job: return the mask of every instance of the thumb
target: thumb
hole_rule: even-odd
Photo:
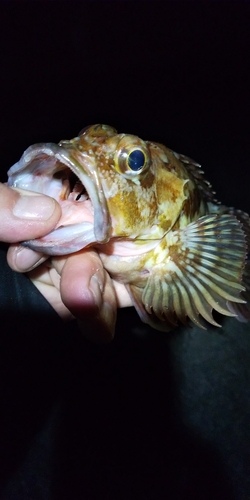
[[[0,241],[11,243],[40,237],[48,233],[54,228],[61,216],[61,209],[59,205],[53,198],[33,192],[12,188],[0,183]]]

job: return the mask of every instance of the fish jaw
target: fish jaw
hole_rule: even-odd
[[[111,223],[106,200],[99,178],[94,159],[83,153],[79,153],[73,145],[66,147],[52,143],[44,143],[31,146],[24,152],[20,160],[8,170],[8,186],[16,188],[30,190],[50,196],[57,200],[61,205],[63,216],[59,222],[60,226],[43,238],[24,242],[24,245],[37,251],[41,251],[50,255],[61,255],[68,254],[95,243],[105,243],[110,240],[111,230]],[[67,223],[67,227],[62,227],[67,216],[64,211],[70,191],[69,171],[74,173],[88,193],[93,212],[93,217],[86,217],[85,202],[74,202],[78,204],[76,222],[72,224]],[[81,216],[81,203],[84,210]]]

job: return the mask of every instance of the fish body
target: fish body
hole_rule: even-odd
[[[56,229],[43,238],[22,243],[32,249],[52,255],[68,254],[89,247],[95,247],[99,253],[105,268],[113,278],[125,284],[130,294],[132,301],[142,320],[157,329],[165,331],[171,330],[181,322],[185,324],[190,320],[199,326],[204,327],[201,318],[219,327],[212,315],[213,309],[225,315],[234,316],[241,321],[250,321],[250,268],[246,250],[250,245],[250,225],[249,216],[243,212],[221,205],[216,201],[210,184],[205,180],[198,164],[184,155],[180,155],[160,144],[143,140],[136,136],[127,134],[118,134],[116,130],[106,125],[94,125],[85,129],[74,139],[57,144],[49,143],[33,145],[25,151],[19,162],[12,166],[8,173],[10,186],[37,191],[54,197],[61,204],[62,216]]]

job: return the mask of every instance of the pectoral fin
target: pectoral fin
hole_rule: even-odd
[[[245,289],[240,296],[245,300],[245,304],[238,303],[228,302],[227,306],[230,311],[235,314],[237,319],[241,322],[246,322],[250,321],[250,255],[248,255],[248,259],[244,268],[242,278],[242,284]],[[245,234],[248,252],[250,251],[250,218],[248,214],[239,210],[232,208],[228,208],[228,214],[235,215],[242,225]]]
[[[161,249],[155,249],[157,255],[146,285],[139,298],[140,291],[130,286],[130,292],[134,297],[134,303],[143,321],[152,325],[156,329],[169,331],[179,322],[187,324],[188,318],[199,327],[204,327],[200,321],[200,316],[213,325],[219,326],[212,317],[212,309],[228,316],[236,315],[228,309],[227,303],[244,303],[245,301],[241,295],[244,288],[241,283],[242,275],[245,264],[246,252],[245,236],[240,224],[236,217],[229,215],[207,215],[181,229],[167,234],[161,243],[163,255],[168,250],[164,259],[160,261]]]
[[[164,317],[158,318],[151,310],[149,314],[145,309],[142,299],[143,289],[134,285],[125,285],[131,298],[133,304],[141,320],[145,323],[149,325],[153,328],[161,331],[168,332],[172,330],[178,326],[178,322],[174,314],[168,316],[168,318]],[[203,327],[201,324],[199,326]]]

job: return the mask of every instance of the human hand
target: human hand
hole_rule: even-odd
[[[20,272],[27,272],[31,280],[61,317],[65,319],[77,318],[81,329],[87,337],[98,342],[111,340],[113,338],[117,307],[124,307],[132,305],[130,299],[124,286],[112,280],[108,274],[103,268],[101,261],[97,253],[91,250],[84,250],[66,257],[54,257],[50,259],[41,253],[35,252],[29,248],[23,247],[16,242],[40,237],[50,232],[60,219],[61,213],[60,207],[54,199],[33,192],[10,188],[0,183],[0,215],[1,219],[0,240],[11,244],[8,250],[7,259],[10,266],[13,270]]]
[[[83,250],[65,257],[52,257],[47,261],[41,264],[36,268],[28,273],[29,277],[43,295],[59,314],[65,320],[77,318],[79,327],[85,336],[96,343],[102,343],[107,342],[113,339],[115,331],[116,316],[118,307],[126,307],[131,305],[131,301],[125,286],[111,279],[109,275],[103,266],[99,256],[95,251],[89,250]]]

